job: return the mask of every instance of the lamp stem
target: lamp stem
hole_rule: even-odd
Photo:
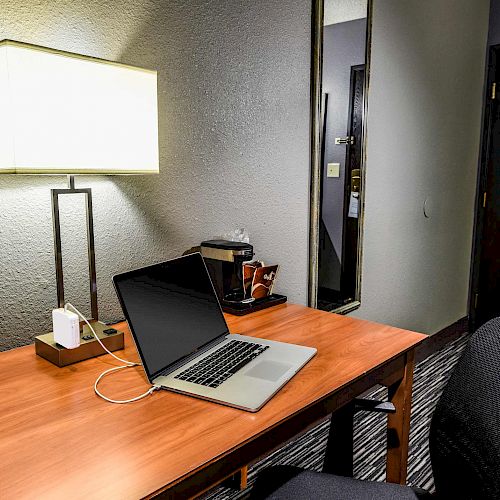
[[[93,219],[91,188],[82,188],[76,189],[73,175],[67,175],[68,185],[68,189],[52,189],[52,203],[53,223],[57,289],[58,307],[64,307],[64,283],[62,259],[61,228],[60,224],[59,203],[59,195],[72,194],[86,194],[86,199],[87,240],[90,289],[90,295],[92,319],[98,321],[97,289],[96,280],[95,253]]]

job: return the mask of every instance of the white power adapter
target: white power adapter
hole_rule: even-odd
[[[79,319],[78,315],[62,308],[52,310],[53,327],[54,341],[65,348],[72,349],[79,347],[80,343],[80,334]]]

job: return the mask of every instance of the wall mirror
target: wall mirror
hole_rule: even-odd
[[[311,88],[311,170],[311,198],[309,296],[309,305],[323,310],[346,313],[360,306],[362,235],[364,196],[363,190],[365,166],[366,118],[371,26],[370,0],[322,0],[313,2],[313,66]]]

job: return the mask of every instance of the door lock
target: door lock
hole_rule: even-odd
[[[353,136],[349,136],[345,137],[339,137],[335,138],[335,145],[341,145],[346,144],[353,145],[355,142],[355,137]]]
[[[354,193],[358,193],[360,192],[361,178],[360,173],[360,169],[353,169],[351,172],[351,191]]]

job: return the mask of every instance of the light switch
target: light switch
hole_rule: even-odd
[[[340,163],[328,163],[327,166],[327,177],[334,177],[338,178],[340,174]]]

